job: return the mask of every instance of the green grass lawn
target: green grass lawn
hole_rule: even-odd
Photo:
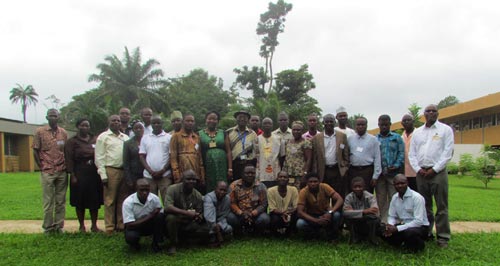
[[[130,251],[124,241],[122,235],[107,236],[92,234],[67,234],[52,236],[47,236],[40,234],[0,234],[0,265],[7,265],[170,265],[354,265],[358,266],[369,265],[377,265],[381,266],[400,265],[408,266],[413,265],[451,265],[455,266],[492,265],[498,265],[500,257],[496,247],[500,246],[500,234],[496,233],[488,234],[460,234],[454,236],[448,249],[439,249],[434,242],[428,242],[424,251],[418,254],[406,254],[385,244],[375,247],[362,244],[353,246],[349,246],[345,241],[335,246],[324,242],[314,241],[301,241],[297,239],[277,239],[249,238],[237,239],[220,249],[210,249],[203,247],[179,248],[175,257],[170,257],[164,253],[154,254],[149,249],[149,240],[143,242],[143,248],[140,252]]]
[[[484,189],[483,183],[469,176],[462,177],[454,176],[449,176],[449,213],[451,221],[489,221],[500,222],[500,179],[495,179],[490,182],[488,189]],[[7,174],[0,174],[0,220],[17,219],[42,219],[42,203],[41,190],[38,173],[11,173]],[[67,210],[66,215],[67,219],[76,219],[76,215],[73,208],[69,206],[69,201],[67,201]],[[101,208],[100,217],[103,217],[103,208]]]

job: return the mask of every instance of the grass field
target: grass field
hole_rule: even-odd
[[[496,233],[489,234],[460,234],[454,236],[448,249],[440,249],[432,242],[428,242],[424,251],[418,254],[405,254],[384,244],[377,247],[373,247],[363,244],[352,246],[347,245],[345,240],[337,246],[317,241],[309,241],[305,242],[298,239],[269,239],[249,238],[237,239],[220,249],[215,250],[202,247],[180,248],[174,258],[163,253],[153,254],[149,248],[148,243],[143,243],[143,249],[139,252],[131,252],[124,242],[122,235],[107,236],[91,234],[67,234],[52,236],[47,236],[40,234],[0,234],[0,265],[7,265],[170,265],[354,265],[358,266],[369,265],[385,266],[398,265],[410,266],[415,265],[445,265],[462,266],[485,265],[498,265],[500,258],[497,248],[500,244],[500,234]]]
[[[500,179],[495,179],[490,182],[488,189],[484,189],[483,185],[480,181],[468,176],[463,177],[449,176],[449,213],[451,221],[489,221],[500,222]],[[14,220],[25,219],[29,220],[42,219],[42,203],[41,190],[38,173],[11,173],[7,174],[0,174],[0,220]],[[66,219],[76,219],[75,209],[69,206],[69,201],[67,201]],[[103,218],[103,208],[101,208],[100,217]]]

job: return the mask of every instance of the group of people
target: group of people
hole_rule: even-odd
[[[293,121],[290,129],[288,115],[283,112],[278,115],[278,128],[273,131],[273,120],[267,117],[263,119],[246,111],[235,112],[236,125],[226,130],[218,128],[220,116],[216,111],[205,114],[205,128],[196,132],[194,115],[174,111],[170,118],[173,131],[164,132],[164,121],[149,108],[143,108],[140,114],[141,120],[131,121],[130,109],[121,108],[118,115],[110,115],[108,129],[97,137],[90,134],[91,121],[82,118],[76,122],[77,134],[68,140],[66,131],[58,126],[59,112],[51,108],[47,113],[48,125],[36,130],[33,145],[35,159],[40,168],[43,193],[44,221],[42,227],[46,233],[60,232],[64,226],[65,198],[69,176],[71,205],[75,207],[82,233],[86,231],[84,220],[86,208],[91,212],[91,232],[100,232],[96,222],[100,206],[104,205],[105,233],[124,232],[126,241],[131,247],[139,248],[139,238],[144,235],[153,235],[152,249],[159,252],[161,243],[167,235],[169,242],[168,254],[174,254],[180,239],[209,239],[211,245],[218,248],[229,235],[244,233],[273,234],[284,236],[296,231],[306,238],[325,237],[332,242],[337,242],[341,230],[345,225],[350,233],[349,243],[357,243],[364,238],[376,245],[380,237],[391,244],[417,251],[424,249],[424,241],[435,238],[432,233],[435,223],[438,247],[447,247],[450,236],[448,216],[448,190],[446,165],[453,155],[453,133],[450,127],[438,121],[438,111],[436,105],[428,105],[424,112],[426,123],[421,127],[414,129],[414,118],[405,114],[401,120],[405,131],[400,135],[390,130],[392,118],[382,114],[377,121],[380,131],[376,136],[367,133],[367,118],[356,118],[354,129],[348,128],[348,115],[344,107],[340,107],[335,115],[327,113],[322,120],[324,131],[318,131],[318,116],[311,113],[307,119],[307,130],[302,121]],[[433,214],[433,197],[438,211]]]

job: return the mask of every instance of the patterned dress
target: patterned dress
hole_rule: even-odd
[[[291,140],[286,142],[286,158],[284,164],[283,170],[287,172],[290,178],[290,184],[297,184],[300,180],[303,175],[304,171],[304,166],[306,162],[305,153],[305,149],[312,149],[311,141],[305,140],[297,143],[293,140]]]
[[[200,130],[199,133],[201,144],[201,151],[203,160],[203,164],[205,168],[205,174],[206,180],[207,192],[214,190],[216,185],[218,181],[227,181],[227,175],[228,167],[226,154],[225,147],[225,135],[223,130],[219,129],[214,137],[210,137],[204,130]]]

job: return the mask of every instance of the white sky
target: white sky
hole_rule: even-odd
[[[436,102],[449,95],[456,95],[462,102],[500,91],[500,1],[402,1],[349,1],[341,0],[319,1],[287,1],[295,5],[287,17],[285,32],[280,35],[273,66],[275,73],[308,63],[317,88],[310,94],[317,99],[324,113],[335,113],[337,106],[344,105],[350,114],[363,113],[369,120],[369,128],[376,128],[376,117],[386,112],[397,122],[414,101],[421,106]],[[267,10],[269,0],[165,1],[95,0],[89,1],[17,0],[4,2],[0,6],[0,117],[22,120],[21,106],[9,103],[9,91],[16,83],[33,85],[40,96],[38,105],[29,107],[27,117],[30,123],[44,123],[46,107],[42,104],[51,105],[43,99],[53,94],[67,104],[73,96],[95,87],[96,83],[87,83],[89,74],[98,73],[96,65],[103,62],[106,55],[115,54],[121,58],[125,45],[131,50],[139,45],[144,59],[156,58],[168,78],[186,74],[191,70],[200,67],[223,79],[225,88],[229,87],[235,79],[234,67],[262,65],[264,60],[258,56],[260,40],[255,31],[260,14]]]

